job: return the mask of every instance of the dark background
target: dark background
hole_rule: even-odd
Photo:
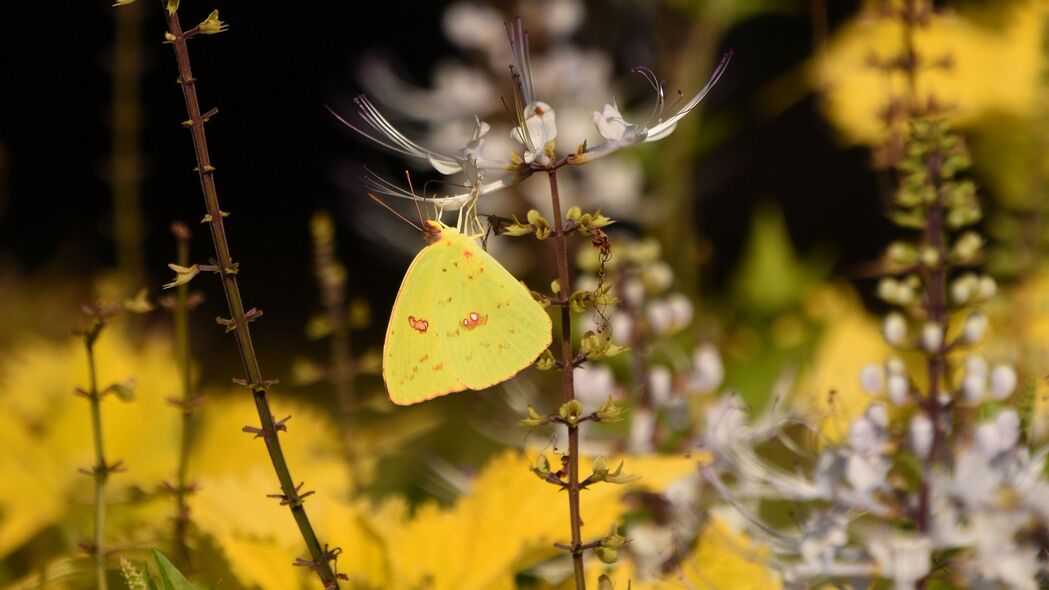
[[[352,230],[350,203],[365,197],[337,187],[336,172],[360,164],[397,166],[397,160],[355,140],[324,108],[345,105],[359,87],[354,78],[354,63],[366,50],[392,55],[407,74],[424,85],[434,59],[455,50],[442,38],[439,19],[445,2],[388,2],[258,3],[184,0],[179,12],[187,29],[217,7],[231,30],[221,35],[193,39],[190,47],[203,109],[217,106],[220,112],[207,128],[223,209],[233,212],[227,226],[249,304],[268,312],[262,330],[300,329],[316,306],[308,231],[308,217],[319,207],[331,209],[339,223],[340,252],[357,293],[367,296],[378,308],[389,303],[407,263],[400,255],[380,252]],[[108,2],[1,3],[0,69],[3,73],[0,127],[6,170],[0,181],[0,272],[61,274],[80,279],[113,265],[109,189],[105,179],[110,140],[112,9]],[[771,81],[798,67],[811,52],[813,35],[809,0],[799,0],[793,9],[750,19],[729,31],[720,45],[736,51],[732,66],[705,104],[711,113],[732,117],[738,128],[710,157],[682,173],[697,175],[697,228],[713,243],[713,261],[707,271],[715,290],[737,259],[755,202],[771,198],[781,203],[797,247],[831,246],[840,256],[841,268],[874,257],[887,237],[888,225],[877,222],[880,208],[866,150],[838,148],[813,96],[806,96],[772,119],[757,112],[754,96]],[[143,198],[147,227],[147,255],[152,288],[167,280],[174,247],[167,229],[173,218],[195,223],[204,214],[189,135],[178,123],[186,117],[171,48],[161,43],[164,26],[160,2],[145,1],[142,145],[146,164]],[[673,46],[676,28],[652,3],[621,1],[589,3],[589,17],[577,37],[581,44],[612,50],[623,70]],[[828,1],[831,28],[859,9],[859,1]],[[211,250],[206,231],[194,237],[194,256],[202,261]],[[222,308],[213,300],[203,317],[214,317]]]

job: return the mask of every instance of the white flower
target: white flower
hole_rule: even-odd
[[[1015,370],[1012,366],[1006,365],[998,365],[992,372],[990,378],[990,396],[996,400],[1003,400],[1011,395],[1014,391],[1017,385],[1018,378]]]
[[[897,406],[903,406],[910,400],[910,386],[908,378],[904,375],[900,374],[893,374],[888,377],[887,384],[887,396],[892,403]]]
[[[673,282],[673,272],[669,265],[662,261],[657,261],[644,266],[642,273],[642,280],[648,292],[652,294],[660,294],[669,288]]]
[[[690,377],[689,384],[691,388],[701,393],[709,393],[716,390],[722,383],[724,378],[724,366],[719,351],[712,344],[704,343],[698,347],[693,355],[693,370]]]
[[[878,563],[882,576],[892,580],[896,590],[907,590],[915,588],[917,582],[926,576],[930,571],[932,545],[929,537],[914,537],[896,533],[887,533],[879,538],[873,538],[868,541],[868,547],[871,554]]]
[[[966,319],[963,330],[963,341],[968,344],[973,344],[979,342],[984,336],[987,330],[989,323],[987,316],[979,312],[973,312]]]
[[[679,121],[697,106],[715,85],[728,66],[732,53],[725,54],[702,90],[698,93],[673,115],[665,119],[661,118],[665,97],[663,83],[650,71],[644,68],[635,68],[633,71],[646,77],[657,91],[657,101],[655,122],[643,126],[628,122],[623,117],[615,101],[605,105],[600,112],[594,112],[592,118],[605,143],[574,157],[571,163],[582,163],[602,157],[625,147],[657,141],[671,134]]]
[[[965,375],[961,390],[963,399],[967,402],[972,403],[979,403],[985,397],[987,390],[987,377],[984,375],[970,373]]]
[[[461,47],[491,51],[502,49],[505,39],[504,19],[500,13],[491,7],[475,3],[460,2],[449,6],[443,15],[442,22],[444,32],[448,39]]]
[[[860,382],[863,389],[870,395],[878,395],[882,393],[885,385],[885,371],[882,366],[875,364],[868,364],[861,370],[860,377]]]
[[[538,101],[526,105],[522,113],[523,122],[511,131],[511,136],[524,146],[523,160],[528,164],[535,162],[542,165],[548,165],[551,161],[547,151],[556,137],[557,133],[554,110],[546,102]]]
[[[932,422],[926,414],[922,413],[918,413],[911,419],[909,436],[910,446],[912,450],[918,458],[924,460],[928,459],[931,449],[934,435]]]
[[[902,345],[907,336],[907,324],[906,320],[902,314],[898,312],[892,312],[887,315],[883,322],[882,331],[886,342],[892,346],[897,346]]]
[[[944,331],[943,326],[935,322],[926,322],[922,328],[921,337],[922,347],[928,352],[938,352],[943,345],[944,339]]]
[[[988,377],[989,369],[989,365],[986,359],[979,355],[968,355],[965,360],[965,374],[968,376],[978,376],[985,379]]]
[[[982,424],[977,427],[974,437],[974,447],[988,459],[992,459],[1001,454],[1012,450],[1019,441],[1019,430],[1020,424],[1019,417],[1014,410],[1004,410],[997,415],[993,421]]]
[[[950,292],[952,301],[958,305],[963,305],[969,302],[973,295],[976,289],[976,277],[971,273],[966,273],[954,280],[950,286]]]
[[[987,300],[995,296],[997,292],[997,283],[992,277],[985,275],[979,278],[976,287],[976,296],[981,300]]]
[[[632,318],[628,314],[621,312],[614,312],[608,319],[608,323],[610,327],[612,336],[612,341],[617,344],[626,345],[630,342],[632,331],[634,327]]]
[[[644,284],[640,279],[634,278],[630,278],[623,283],[620,295],[627,304],[635,308],[640,306],[644,299]]]
[[[664,335],[670,332],[673,327],[673,313],[669,305],[664,300],[656,300],[648,303],[645,308],[645,312],[648,325],[653,334]]]
[[[609,366],[592,363],[587,363],[573,370],[574,386],[576,397],[585,404],[589,405],[605,403],[609,396],[616,395],[616,388],[613,374]]]
[[[679,293],[671,294],[667,299],[667,303],[670,309],[673,320],[673,324],[678,330],[688,326],[692,322],[694,310],[691,300],[686,296]]]
[[[643,407],[639,407],[632,410],[630,415],[631,419],[630,424],[630,437],[629,444],[631,452],[635,454],[646,454],[653,451],[653,443],[656,424],[656,418],[654,414],[650,409]]]
[[[661,365],[650,367],[648,378],[649,391],[653,404],[657,406],[661,406],[665,404],[670,400],[672,393],[672,385],[673,377],[670,370],[666,367]]]

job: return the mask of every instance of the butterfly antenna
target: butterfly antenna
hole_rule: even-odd
[[[415,196],[414,188],[412,182],[409,171],[405,169],[405,174],[410,191],[413,196]],[[420,224],[424,223],[424,218],[423,214],[419,205],[419,200],[414,200],[420,220]]]
[[[401,220],[407,223],[422,233],[424,229],[402,215],[369,191],[368,196],[376,202],[388,210]]]

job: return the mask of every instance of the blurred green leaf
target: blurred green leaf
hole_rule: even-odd
[[[156,549],[152,549],[153,555],[158,567],[164,590],[197,590],[179,571],[166,557],[163,553]]]
[[[740,267],[733,281],[732,289],[739,307],[752,309],[764,314],[774,314],[798,305],[827,274],[830,268],[829,260],[822,256],[812,256],[805,260],[798,257],[793,248],[781,211],[773,204],[763,204],[756,209]]]

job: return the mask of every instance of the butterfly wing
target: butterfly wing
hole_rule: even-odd
[[[423,249],[414,259],[403,280],[393,307],[385,339],[383,354],[383,375],[388,393],[395,404],[406,405],[417,403],[450,393],[463,390],[467,387],[452,369],[439,343],[440,320],[437,316],[438,297],[443,288],[444,275],[441,271],[449,249],[438,242]]]
[[[437,300],[437,311],[441,319],[438,337],[444,354],[455,374],[465,387],[476,390],[483,389],[508,379],[534,362],[551,343],[551,321],[546,311],[531,296],[528,290],[490,255],[478,246],[476,239],[454,233],[443,237],[438,246],[448,240],[446,247],[447,254],[441,261],[442,266],[436,271],[447,278],[440,283],[440,294]]]

